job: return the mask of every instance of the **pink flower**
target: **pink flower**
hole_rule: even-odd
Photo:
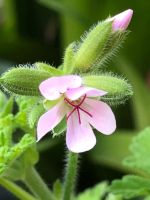
[[[82,86],[82,80],[80,76],[74,75],[70,75],[64,76],[50,78],[42,82],[39,87],[41,94],[48,100],[54,100],[59,99],[58,103],[44,114],[40,118],[38,122],[37,129],[37,135],[38,141],[47,133],[53,129],[64,117],[66,114],[67,124],[66,143],[69,150],[76,153],[87,151],[94,147],[96,143],[96,139],[91,126],[95,127],[99,131],[106,135],[108,135],[114,132],[116,128],[116,123],[114,115],[110,107],[105,103],[101,101],[97,100],[97,98],[106,94],[107,92],[100,90],[88,87]]]
[[[127,29],[128,25],[129,25],[133,14],[133,10],[129,9],[109,19],[109,21],[113,21],[112,28],[113,26],[113,31],[116,31],[120,29],[125,30]]]

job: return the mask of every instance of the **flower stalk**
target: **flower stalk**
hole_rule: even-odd
[[[36,200],[36,198],[35,198],[27,192],[14,183],[10,181],[3,178],[0,178],[0,185],[7,189],[9,191],[13,194],[19,199],[24,200]]]
[[[74,190],[76,181],[78,166],[78,154],[68,151],[67,156],[67,163],[65,171],[65,175],[63,187],[62,200],[70,200]]]

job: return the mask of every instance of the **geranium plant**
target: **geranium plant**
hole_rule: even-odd
[[[133,11],[129,9],[113,17],[110,17],[103,21],[99,22],[81,37],[81,41],[70,44],[65,51],[64,58],[62,65],[56,68],[45,63],[37,62],[32,65],[21,66],[13,68],[3,74],[0,79],[0,83],[4,90],[12,96],[7,102],[5,108],[1,113],[0,123],[2,123],[0,135],[1,146],[0,149],[0,160],[1,184],[13,193],[20,199],[27,200],[33,200],[37,199],[44,200],[68,200],[72,199],[77,200],[88,200],[87,192],[79,195],[74,195],[75,180],[78,167],[78,153],[88,151],[94,147],[96,143],[96,139],[93,128],[106,135],[112,134],[116,128],[116,119],[110,106],[122,104],[133,94],[131,85],[123,78],[110,72],[103,72],[103,67],[117,52],[122,44],[128,33],[127,28],[132,17]],[[66,145],[68,150],[67,157],[67,164],[65,170],[65,177],[63,183],[56,182],[54,191],[51,191],[40,177],[34,166],[38,161],[38,153],[37,146],[48,132],[54,137],[62,135],[66,138]],[[12,133],[18,128],[22,129],[25,134],[19,143],[15,144],[12,140]],[[13,95],[19,107],[18,113],[12,116],[11,112],[13,101]],[[29,193],[15,184],[16,179],[24,182],[31,192]],[[99,199],[101,195],[99,189],[106,186],[104,184],[100,184],[90,191],[97,191],[94,200]],[[4,93],[1,97],[5,98]]]

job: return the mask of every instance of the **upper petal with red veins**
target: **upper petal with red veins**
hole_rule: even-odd
[[[66,107],[64,103],[65,102],[61,102],[59,103],[51,109],[45,113],[41,116],[38,122],[37,129],[37,140],[39,141],[44,135],[50,131],[62,120],[66,113]]]
[[[80,125],[79,120],[77,115],[77,111],[75,111],[69,118],[67,122],[67,128],[66,141],[68,149],[73,152],[78,153],[84,152],[89,150],[93,148],[94,147],[96,143],[96,139],[91,127],[87,121],[85,121],[83,113],[81,113],[81,123]]]
[[[95,128],[100,132],[106,135],[108,135],[114,132],[116,128],[116,122],[115,117],[110,107],[105,103],[101,101],[91,99],[87,98],[86,99],[82,105],[81,107],[82,107],[92,115],[92,117],[85,115],[85,117],[91,125]]]
[[[82,80],[80,76],[74,75],[66,75],[68,76],[64,76],[54,77],[50,78],[44,81],[40,84],[39,89],[41,93],[45,98],[49,100],[53,100],[58,99],[61,95],[61,94],[66,92],[67,89],[72,88],[77,88],[81,86]]]
[[[99,90],[94,88],[81,86],[81,87],[76,88],[67,90],[66,92],[66,96],[70,99],[72,100],[76,100],[82,96],[86,94],[88,98],[89,97],[95,97],[102,96],[108,93],[102,90]]]

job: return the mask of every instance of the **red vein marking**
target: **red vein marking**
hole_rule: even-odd
[[[71,102],[66,98],[63,100],[65,101],[69,104],[75,108],[71,111],[67,117],[67,121],[71,115],[77,110],[78,118],[79,120],[79,124],[81,124],[81,120],[80,111],[79,110],[83,111],[85,113],[91,117],[93,116],[89,113],[89,112],[84,109],[80,107],[82,105],[86,98],[86,95],[84,95],[84,96],[80,103],[76,105]]]

